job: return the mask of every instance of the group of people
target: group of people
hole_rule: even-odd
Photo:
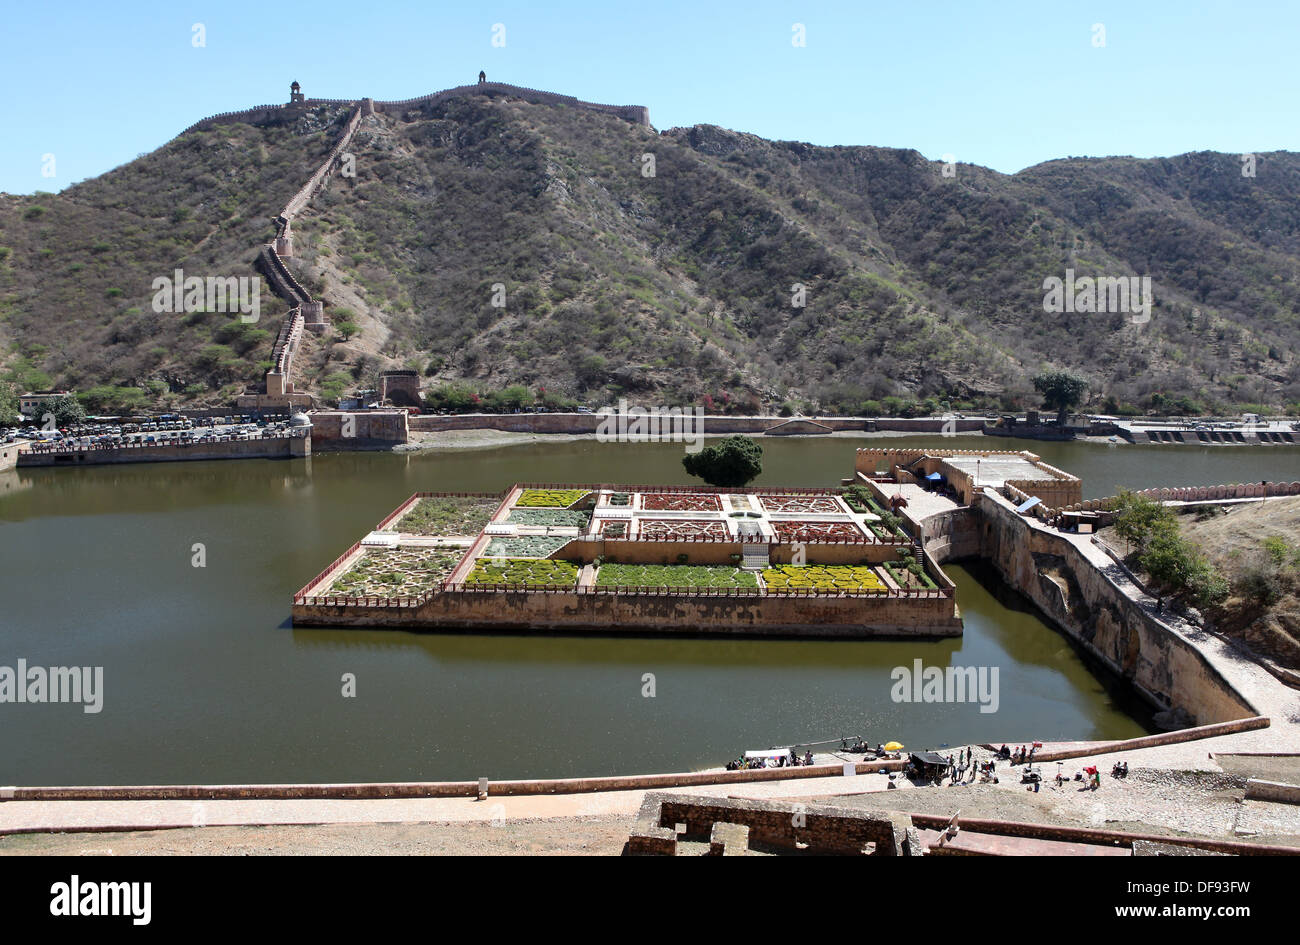
[[[801,758],[797,752],[791,752],[787,755],[781,755],[752,758],[746,758],[742,757],[727,763],[725,767],[726,771],[777,768],[792,766],[810,766],[814,763],[811,751],[807,751]]]
[[[983,782],[998,782],[996,774],[996,762],[992,761],[976,763],[973,754],[973,749],[968,747],[959,751],[956,756],[948,755],[948,776],[951,784],[957,784],[969,781],[974,782],[977,777]]]
[[[1022,745],[1017,747],[1014,751],[1004,744],[999,749],[998,756],[1004,760],[1009,760],[1014,766],[1023,763],[1033,764],[1034,758],[1038,743],[1034,743],[1027,748]]]

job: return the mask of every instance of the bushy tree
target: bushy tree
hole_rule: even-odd
[[[688,474],[701,478],[710,485],[722,487],[737,487],[746,485],[762,473],[762,448],[755,439],[743,435],[733,435],[725,438],[715,444],[683,457],[683,465]]]
[[[1033,385],[1036,391],[1042,395],[1044,406],[1048,409],[1055,409],[1058,414],[1058,423],[1064,423],[1068,411],[1081,403],[1088,386],[1087,381],[1066,371],[1042,372],[1033,378]]]
[[[11,424],[19,414],[19,400],[18,393],[13,385],[0,381],[0,425]]]
[[[475,391],[465,384],[442,384],[426,394],[426,401],[434,410],[446,410],[452,412],[462,412],[470,410],[477,406],[478,400]]]
[[[52,416],[56,427],[64,427],[82,422],[86,416],[86,410],[78,400],[70,395],[64,395],[45,401],[37,406],[35,420],[45,424],[47,416]]]
[[[1173,513],[1155,500],[1121,489],[1116,499],[1114,525],[1116,533],[1131,545],[1144,549],[1156,533],[1176,530],[1176,521]]]

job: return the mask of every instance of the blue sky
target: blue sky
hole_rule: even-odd
[[[607,103],[647,105],[656,128],[712,123],[777,139],[914,148],[933,160],[948,155],[1009,173],[1058,156],[1300,150],[1295,44],[1300,37],[1300,2],[1227,2],[896,0],[846,2],[729,2],[471,3],[298,0],[78,3],[6,3],[0,52],[8,121],[0,151],[0,192],[55,191],[148,152],[207,114],[286,100],[291,79],[314,97],[401,99],[471,82],[483,68],[490,78]],[[505,25],[505,47],[492,47],[494,23]],[[206,46],[193,46],[193,24],[204,24]],[[793,45],[793,24],[804,24],[807,45]],[[41,176],[47,153],[54,155],[54,177]],[[1104,26],[1105,46],[1095,45],[1095,23]]]

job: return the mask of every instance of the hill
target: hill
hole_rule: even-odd
[[[1286,666],[1300,669],[1300,497],[1230,507],[1225,514],[1208,514],[1180,520],[1182,533],[1205,553],[1211,563],[1230,580],[1231,592],[1222,603],[1208,612],[1215,629],[1242,640]]]
[[[909,150],[782,143],[710,126],[656,131],[615,114],[490,89],[366,115],[352,141],[356,176],[335,175],[294,221],[293,273],[347,330],[307,336],[294,367],[297,386],[327,397],[372,382],[381,368],[412,368],[447,400],[520,384],[557,402],[703,403],[716,409],[798,408],[841,412],[921,409],[916,400],[988,407],[1037,404],[1028,379],[1047,366],[1070,368],[1088,377],[1095,407],[1188,410],[1300,401],[1300,157],[1284,152],[1257,155],[1256,177],[1244,177],[1239,156],[1204,152],[1160,159],[1067,159],[1006,175],[972,165],[943,166]],[[261,320],[252,326],[217,312],[156,313],[151,280],[173,273],[251,276],[257,249],[275,235],[274,217],[329,153],[354,107],[309,101],[291,122],[202,124],[149,155],[55,195],[0,196],[0,338],[5,376],[24,387],[88,390],[95,405],[218,403],[261,381],[285,305],[263,287]],[[1044,314],[1044,279],[1080,275],[1150,275],[1155,299],[1149,323],[1135,325],[1128,314]]]

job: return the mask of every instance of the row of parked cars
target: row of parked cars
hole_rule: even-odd
[[[0,441],[7,442],[25,439],[45,449],[71,450],[110,446],[186,444],[255,439],[288,435],[289,424],[283,421],[269,422],[241,416],[215,419],[204,426],[196,426],[195,421],[185,418],[170,420],[159,419],[140,423],[114,424],[80,424],[55,430],[48,430],[38,427],[0,429]]]

